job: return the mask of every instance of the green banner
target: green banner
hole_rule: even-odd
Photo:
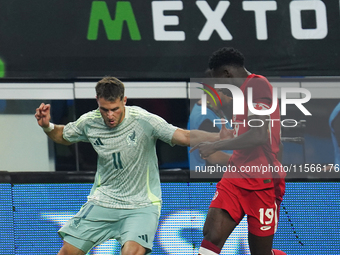
[[[268,76],[340,76],[340,32],[339,1],[327,1],[313,0],[309,1],[275,0],[265,1],[209,0],[174,1],[152,0],[31,0],[0,1],[1,28],[0,33],[1,59],[6,60],[5,73],[1,64],[1,75],[7,78],[66,79],[100,77],[108,75],[133,79],[188,80],[192,77],[204,77],[210,54],[222,47],[235,47],[245,55],[247,68],[252,72]]]
[[[0,59],[0,78],[6,77],[5,76],[5,66],[4,62]]]

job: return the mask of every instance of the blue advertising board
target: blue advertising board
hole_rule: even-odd
[[[0,212],[2,227],[0,239],[1,247],[0,254],[56,254],[63,243],[57,233],[58,229],[79,210],[90,190],[91,184],[15,184],[11,190],[10,184],[1,184],[1,199],[2,208]],[[281,208],[279,226],[274,239],[274,248],[284,250],[288,255],[301,254],[340,254],[339,236],[340,222],[340,183],[310,183],[288,182],[286,189],[286,194]],[[159,225],[154,244],[153,254],[165,254],[169,255],[182,254],[197,254],[202,238],[202,230],[208,207],[215,190],[216,183],[162,183],[163,199],[163,205]],[[250,254],[247,242],[247,222],[244,218],[225,244],[221,254]],[[88,253],[93,255],[110,254],[119,254],[120,246],[116,240],[110,240],[93,249]]]

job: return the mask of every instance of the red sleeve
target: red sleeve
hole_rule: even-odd
[[[272,87],[268,81],[264,78],[256,77],[253,78],[248,81],[245,92],[245,97],[246,99],[248,95],[248,88],[250,87],[252,88],[253,98],[253,103],[263,103],[271,107],[272,103]]]

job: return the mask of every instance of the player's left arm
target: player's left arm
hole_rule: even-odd
[[[271,118],[267,115],[255,115],[248,112],[247,121],[252,123],[252,126],[250,126],[248,131],[231,139],[218,141],[217,142],[203,143],[197,145],[193,148],[191,150],[199,149],[202,158],[206,158],[211,154],[217,151],[222,150],[237,150],[253,148],[265,144],[268,140],[268,127],[269,123],[267,120]],[[258,79],[253,79],[248,82],[247,86],[253,88],[253,104],[263,104],[268,106],[272,105],[272,101],[271,86],[265,79],[262,78]],[[245,93],[245,98],[247,98],[247,90]]]
[[[221,128],[220,132],[209,132],[201,130],[185,130],[178,128],[174,133],[172,139],[172,143],[177,145],[186,146],[194,146],[202,142],[214,142],[218,141],[222,139],[229,139],[233,138],[233,130],[229,129],[226,128],[225,124],[222,124],[222,128]]]
[[[270,118],[269,116],[257,115],[248,116],[248,121],[253,119],[252,123],[253,127],[252,127],[246,132],[230,140],[222,140],[215,143],[216,150],[229,150],[236,149],[234,150],[253,148],[262,145],[266,143],[268,139],[268,124],[269,122],[265,120]]]
[[[219,140],[219,133],[212,133],[200,130],[186,130],[179,128],[174,132],[172,139],[172,143],[177,145],[186,146],[193,146],[201,142],[205,141],[209,141],[211,142]]]

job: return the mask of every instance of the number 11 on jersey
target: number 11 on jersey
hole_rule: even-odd
[[[116,169],[123,169],[121,159],[121,153],[119,152],[115,153],[112,153],[113,159],[113,164]]]

